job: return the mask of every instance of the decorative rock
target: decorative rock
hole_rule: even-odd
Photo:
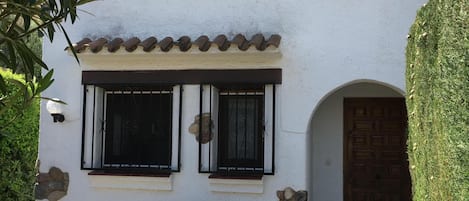
[[[284,191],[277,191],[276,193],[278,198],[279,198],[280,201],[281,201],[285,200]]]
[[[307,201],[307,191],[301,190],[303,191],[297,191],[296,195],[295,196],[296,201]]]
[[[66,194],[66,192],[62,191],[54,191],[50,193],[47,198],[50,201],[56,201],[65,196]]]
[[[286,187],[283,191],[277,191],[277,196],[279,199],[279,201],[307,201],[307,191],[296,191],[290,187]]]
[[[52,180],[59,180],[64,177],[64,173],[58,168],[56,167],[52,167],[51,169],[50,167],[49,174]]]
[[[196,140],[203,144],[205,144],[211,141],[213,137],[213,133],[211,129],[213,129],[214,128],[213,123],[214,122],[210,119],[211,115],[210,113],[203,113],[202,116],[202,122],[200,122],[200,115],[195,116],[195,120],[194,121],[189,128],[189,132],[195,135]],[[199,132],[202,131],[202,137],[200,137]],[[199,127],[201,124],[202,128],[200,129]]]
[[[296,193],[291,187],[288,187],[284,189],[284,196],[286,200],[291,200],[293,198]]]
[[[40,200],[43,199],[47,199],[50,201],[56,201],[60,199],[66,195],[68,189],[69,179],[68,173],[65,173],[56,167],[51,167],[48,173],[39,173],[37,176],[37,183],[35,187],[35,198]]]

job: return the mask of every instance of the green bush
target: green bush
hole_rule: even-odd
[[[33,200],[33,191],[35,180],[35,162],[37,157],[39,126],[39,100],[35,99],[33,103],[28,108],[18,115],[19,111],[11,108],[3,112],[0,118],[0,125],[8,125],[0,130],[0,200],[5,201]],[[14,97],[20,90],[11,82],[7,80],[22,80],[20,76],[4,70],[0,69],[0,73],[7,81],[8,94],[4,94],[3,98],[7,96]],[[18,102],[18,107],[24,103]],[[21,101],[20,97],[18,100]]]
[[[416,19],[410,31],[406,53],[407,61],[406,71],[407,93],[407,106],[409,117],[409,135],[408,146],[413,188],[413,198],[417,201],[438,201],[469,200],[469,62],[469,0],[431,0],[418,11]]]

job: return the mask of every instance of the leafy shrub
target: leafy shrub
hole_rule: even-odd
[[[409,117],[409,137],[408,146],[413,188],[413,198],[417,201],[436,201],[469,200],[469,47],[469,0],[431,0],[418,11],[416,19],[410,31],[406,55],[407,59],[407,70],[406,74],[407,88],[407,105]]]
[[[39,126],[39,99],[34,99],[32,104],[25,110],[16,110],[14,106],[1,112],[0,121],[0,125],[7,125],[0,129],[0,200],[5,201],[33,200],[33,189],[35,181],[35,162],[37,157]],[[22,80],[21,76],[4,70],[0,69],[0,74],[5,78],[7,86],[9,90],[7,94],[3,94],[1,98],[10,97],[14,97],[21,94],[19,88],[13,82]],[[21,98],[14,104],[19,107],[24,104]],[[5,109],[0,106],[0,110]]]

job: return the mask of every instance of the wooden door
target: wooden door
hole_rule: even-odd
[[[407,129],[407,121],[405,103],[404,98],[344,98],[344,201],[411,201],[411,182],[408,167],[408,163],[406,149]]]

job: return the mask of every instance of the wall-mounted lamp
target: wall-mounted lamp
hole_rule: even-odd
[[[56,98],[51,99],[53,100],[48,100],[46,104],[46,108],[53,118],[53,122],[62,122],[66,119],[65,118],[63,114],[63,102],[60,100]]]

